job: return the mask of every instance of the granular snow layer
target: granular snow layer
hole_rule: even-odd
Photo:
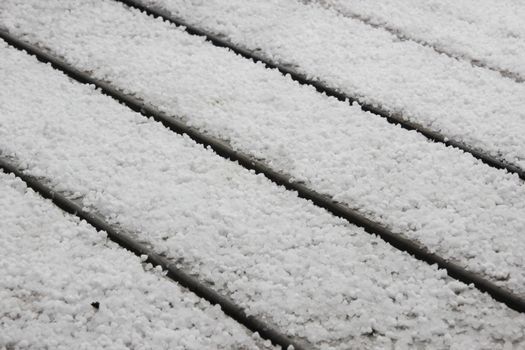
[[[27,188],[20,179],[0,172],[0,257],[0,349],[228,349],[258,349],[257,343],[244,328],[223,314],[219,307],[214,307],[169,281],[155,270],[145,272],[139,258],[108,241],[105,234],[65,213]]]
[[[359,21],[313,5],[305,5],[291,0],[221,0],[199,1],[177,0],[138,0],[147,4],[161,6],[190,23],[224,35],[234,43],[258,52],[276,62],[285,63],[306,74],[365,102],[376,105],[393,114],[401,114],[404,118],[439,132],[448,138],[460,141],[484,152],[525,169],[525,85],[503,77],[498,73],[438,53],[431,48],[409,41],[400,41],[398,37],[382,29],[377,29]],[[21,26],[18,32],[29,31],[36,23],[29,24],[25,16],[38,16],[41,12],[17,14],[26,7],[19,7],[12,15],[23,16],[13,21]],[[48,22],[39,18],[39,22]]]
[[[443,52],[510,74],[519,80],[525,79],[525,7],[523,1],[507,0],[495,2],[488,0],[464,0],[460,1],[448,0],[390,0],[378,1],[356,0],[314,0],[316,2],[332,8],[343,14],[360,18],[374,25],[382,26],[403,37],[430,45]]]
[[[61,7],[51,0],[42,5],[20,5],[12,9],[33,42],[41,41],[75,65],[148,101],[170,114],[183,115],[189,124],[230,142],[233,146],[306,183],[319,192],[328,194],[392,229],[420,242],[431,250],[468,268],[525,297],[525,241],[521,238],[525,228],[525,187],[517,177],[484,165],[459,151],[429,142],[422,136],[394,126],[359,109],[319,94],[312,88],[299,85],[275,71],[243,59],[223,49],[217,48],[166,23],[148,17],[114,2],[100,1],[71,1]],[[23,30],[12,25],[12,30],[18,33]],[[19,13],[15,9],[26,9]]]
[[[171,258],[247,310],[291,336],[300,337],[320,349],[355,349],[404,348],[501,349],[511,346],[525,346],[525,317],[475,289],[447,277],[445,272],[414,259],[372,236],[272,183],[261,175],[256,175],[150,120],[140,116],[88,86],[75,83],[33,58],[4,45],[0,50],[3,63],[0,67],[0,147],[7,156],[15,156],[28,173],[48,179],[55,190],[70,193],[89,210],[94,210]]]

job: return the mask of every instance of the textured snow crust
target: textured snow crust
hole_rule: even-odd
[[[478,67],[472,67],[470,63],[446,56],[414,42],[401,41],[394,35],[382,29],[376,29],[359,21],[313,5],[308,6],[295,1],[283,0],[260,1],[256,0],[141,0],[146,3],[160,5],[191,23],[225,35],[231,41],[252,50],[257,49],[272,60],[289,64],[311,77],[322,81],[365,102],[380,106],[392,113],[400,113],[406,118],[433,130],[440,132],[448,138],[458,140],[524,168],[525,162],[525,85],[502,77],[499,73]]]
[[[316,2],[332,8],[345,15],[356,16],[372,24],[382,26],[404,37],[434,46],[438,50],[508,73],[519,79],[525,79],[525,7],[523,2],[514,0],[507,0],[495,2],[488,0],[464,0],[460,1],[450,0],[395,0],[377,1],[355,0],[316,0]]]
[[[108,241],[105,234],[97,231],[86,223],[64,213],[49,201],[43,199],[26,187],[20,179],[0,172],[0,257],[0,349],[211,349],[255,349],[261,341],[253,339],[244,328],[223,314],[219,307],[212,306],[163,277],[157,269],[145,273],[139,258]],[[98,303],[98,308],[93,307],[91,303]]]
[[[518,178],[490,168],[456,150],[428,142],[421,136],[394,126],[346,104],[316,93],[312,88],[301,86],[273,71],[235,56],[226,50],[214,47],[167,24],[127,9],[117,3],[104,1],[90,2],[70,1],[67,5],[52,1],[19,3],[8,1],[2,5],[10,8],[0,14],[4,22],[16,33],[27,32],[29,40],[43,42],[75,65],[151,102],[168,113],[185,116],[188,123],[230,142],[236,148],[266,161],[274,168],[290,174],[320,192],[328,194],[391,228],[421,242],[430,249],[520,294],[525,296],[525,241],[521,238],[525,230],[525,188]],[[14,21],[22,24],[18,29]]]
[[[445,273],[396,250],[387,244],[272,183],[261,175],[256,175],[147,119],[127,109],[89,86],[77,84],[31,57],[13,49],[1,47],[0,54],[3,63],[0,67],[0,104],[1,108],[0,147],[8,155],[17,157],[30,174],[46,177],[57,190],[69,192],[91,210],[95,210],[114,223],[150,242],[156,250],[178,260],[180,266],[206,280],[217,290],[229,296],[250,313],[263,318],[291,336],[302,337],[314,346],[323,349],[405,349],[412,348],[441,349],[499,349],[525,346],[525,316],[509,309],[473,288],[448,278]]]

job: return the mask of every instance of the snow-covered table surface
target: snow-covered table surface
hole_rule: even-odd
[[[518,177],[487,166],[460,151],[429,142],[422,136],[391,125],[379,118],[317,93],[311,87],[301,86],[275,71],[267,69],[210,44],[181,30],[112,1],[70,1],[66,6],[58,2],[6,1],[0,20],[16,34],[26,33],[26,39],[46,46],[72,64],[151,103],[167,113],[183,117],[189,124],[230,142],[233,147],[265,161],[275,169],[288,174],[319,192],[327,194],[398,232],[421,243],[429,249],[521,295],[525,295],[525,240],[521,239],[525,228],[525,187]],[[263,8],[271,10],[274,2],[264,2]],[[427,96],[435,96],[426,89]]]
[[[448,278],[446,273],[402,253],[387,244],[289,192],[198,145],[131,111],[90,87],[76,83],[24,53],[2,45],[0,55],[3,63],[0,67],[0,105],[1,110],[0,147],[7,155],[16,156],[28,173],[46,178],[55,189],[70,193],[87,207],[151,244],[154,249],[178,261],[181,267],[207,281],[217,290],[231,298],[250,313],[264,319],[290,336],[300,337],[314,346],[329,349],[398,347],[457,348],[496,348],[524,345],[525,316],[509,309],[473,288]]]

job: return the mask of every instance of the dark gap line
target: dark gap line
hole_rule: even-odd
[[[439,132],[428,128],[419,123],[411,121],[405,118],[399,113],[392,113],[373,103],[366,103],[359,97],[349,95],[329,86],[325,83],[319,80],[310,78],[305,74],[300,72],[288,65],[281,63],[277,63],[264,57],[263,55],[236,45],[218,35],[196,27],[189,24],[183,20],[174,16],[168,11],[158,8],[151,8],[136,0],[114,0],[141,11],[156,18],[160,18],[184,29],[189,34],[205,37],[206,40],[218,47],[228,48],[233,52],[247,59],[263,63],[267,68],[276,69],[284,75],[289,75],[291,79],[303,85],[308,85],[313,87],[319,92],[335,98],[341,101],[350,103],[357,102],[363,110],[386,119],[390,123],[399,126],[407,130],[412,130],[421,134],[431,141],[444,144],[461,150],[470,154],[487,165],[494,168],[506,170],[510,173],[515,173],[523,180],[525,180],[525,170],[500,158],[493,156],[463,142],[451,139]]]
[[[5,158],[0,156],[0,170],[6,173],[11,173],[23,180],[27,186],[43,197],[50,200],[58,207],[64,211],[77,217],[87,222],[97,230],[106,232],[109,239],[138,256],[147,255],[146,263],[150,263],[154,266],[161,266],[167,273],[167,277],[214,305],[219,305],[224,313],[251,331],[256,332],[264,339],[270,340],[274,344],[286,349],[291,346],[299,350],[305,350],[311,348],[288,337],[256,317],[247,315],[245,311],[230,299],[220,294],[195,278],[179,269],[166,258],[156,253],[144,245],[138,242],[129,235],[117,229],[105,221],[101,216],[87,212],[78,204],[44,184],[36,178],[25,173]]]
[[[274,170],[262,162],[254,159],[248,155],[233,149],[227,143],[202,133],[198,130],[187,125],[181,121],[164,113],[134,97],[125,94],[109,84],[96,79],[38,48],[19,39],[6,32],[0,30],[0,37],[11,45],[32,55],[42,62],[50,64],[70,77],[80,82],[97,86],[101,92],[147,117],[151,117],[175,133],[187,135],[197,143],[210,148],[220,156],[237,163],[247,169],[264,175],[274,183],[296,193],[301,198],[312,201],[316,206],[323,208],[337,217],[343,218],[350,223],[363,228],[367,232],[378,236],[397,249],[408,253],[418,259],[431,265],[436,264],[441,269],[445,269],[450,277],[467,284],[472,284],[481,291],[489,294],[496,300],[519,312],[525,312],[525,299],[468,270],[453,262],[448,261],[439,255],[429,252],[427,248],[401,235],[391,231],[382,225],[367,218],[358,212],[343,204],[337,202],[328,196],[317,192],[302,184],[294,181],[287,175]]]

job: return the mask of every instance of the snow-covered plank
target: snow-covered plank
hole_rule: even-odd
[[[4,46],[0,49],[1,65],[0,107],[1,111],[0,148],[6,155],[15,156],[31,175],[47,178],[56,190],[70,193],[88,209],[95,211],[178,262],[181,267],[207,281],[217,290],[231,298],[250,313],[266,320],[293,337],[300,337],[316,347],[337,349],[390,347],[394,344],[403,348],[422,346],[435,347],[500,348],[524,343],[525,316],[509,309],[473,288],[448,278],[445,273],[398,251],[377,238],[271,183],[261,175],[255,175],[155,123],[140,116],[88,86],[73,83],[66,77],[19,51]]]
[[[167,24],[108,1],[86,2],[69,2],[66,9],[48,1],[39,11],[39,17],[27,17],[22,28],[12,30],[29,32],[27,39],[44,44],[76,66],[131,93],[152,103],[168,113],[183,116],[188,123],[217,137],[230,141],[233,147],[265,161],[274,168],[305,182],[319,192],[328,194],[392,229],[422,243],[431,250],[521,295],[525,293],[525,262],[522,252],[525,248],[521,235],[525,228],[525,187],[519,179],[481,164],[467,155],[439,144],[430,143],[418,134],[395,127],[359,109],[320,95],[311,88],[298,85],[278,73],[240,58],[222,49],[216,48]],[[28,9],[19,15],[19,20],[35,6],[28,3]]]
[[[523,2],[513,0],[495,1],[485,0],[464,0],[460,1],[448,0],[388,0],[384,1],[348,0],[316,0],[315,2],[334,9],[344,15],[359,18],[373,25],[381,26],[407,40],[413,40],[433,47],[437,50],[488,68],[496,70],[521,82],[525,79],[525,28],[523,20],[525,16],[525,7]]]
[[[152,349],[187,349],[266,348],[261,341],[255,340],[244,328],[222,313],[220,308],[212,306],[163,277],[157,270],[144,271],[139,258],[107,241],[105,234],[65,213],[27,188],[20,179],[0,172],[0,252],[1,260],[0,297],[0,349],[127,349],[131,348]]]
[[[224,0],[200,1],[166,0],[137,0],[143,3],[164,7],[190,23],[224,35],[228,40],[266,56],[276,62],[289,65],[313,79],[317,79],[332,87],[358,98],[361,102],[380,107],[382,111],[395,115],[401,115],[403,119],[439,133],[446,138],[451,139],[525,169],[525,104],[525,85],[503,77],[498,73],[437,53],[434,49],[412,42],[399,40],[396,36],[382,29],[374,28],[358,20],[344,17],[332,11],[314,6],[306,6],[295,1],[279,0],[264,1]]]

